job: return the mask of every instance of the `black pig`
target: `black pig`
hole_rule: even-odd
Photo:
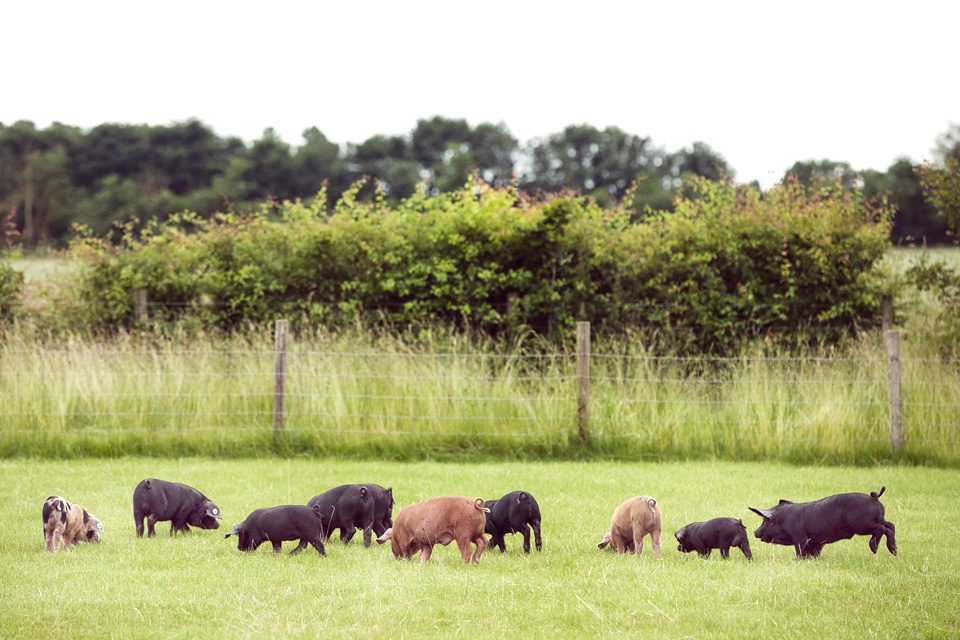
[[[364,546],[369,548],[373,532],[380,536],[393,525],[391,517],[393,504],[392,487],[387,489],[375,484],[364,485],[348,484],[332,488],[312,498],[308,503],[309,507],[319,506],[321,510],[322,524],[322,535],[326,541],[335,529],[340,529],[340,540],[346,544],[352,539],[359,527],[363,532]]]
[[[489,545],[498,547],[502,553],[505,552],[504,534],[522,533],[523,538],[523,548],[525,553],[530,553],[530,528],[533,529],[537,551],[542,551],[541,528],[541,513],[537,502],[531,494],[523,491],[513,491],[496,500],[485,501],[484,506],[489,509],[486,519],[485,532],[491,536]]]
[[[233,535],[238,535],[238,551],[254,551],[265,541],[271,541],[274,552],[280,553],[283,541],[299,540],[299,544],[289,555],[293,555],[303,550],[309,542],[321,556],[325,556],[325,550],[322,538],[320,508],[301,505],[284,505],[254,510],[242,523],[236,525],[225,535],[225,539]]]
[[[794,546],[798,558],[818,557],[825,545],[857,535],[871,535],[869,545],[872,552],[876,553],[882,536],[886,536],[887,547],[891,554],[897,555],[894,525],[884,519],[885,510],[879,499],[886,487],[882,487],[879,493],[847,493],[830,496],[814,502],[798,503],[783,500],[775,507],[768,509],[749,508],[763,518],[762,524],[754,532],[755,536],[763,542]]]
[[[135,489],[133,496],[133,508],[137,536],[142,538],[144,531],[143,518],[147,519],[148,537],[153,537],[155,533],[154,525],[158,521],[171,520],[171,535],[178,531],[188,532],[190,525],[204,529],[217,529],[220,525],[221,513],[217,506],[196,489],[183,484],[148,478],[140,482]]]
[[[708,557],[713,549],[719,549],[722,557],[726,560],[729,556],[730,547],[736,547],[740,549],[748,560],[752,560],[752,556],[746,529],[741,520],[733,518],[716,518],[705,522],[697,522],[689,524],[683,527],[674,534],[678,542],[678,550],[682,552],[691,552],[696,551],[701,557]]]
[[[393,526],[392,514],[392,510],[395,503],[392,491],[392,487],[385,488],[376,484],[366,484],[374,501],[374,515],[373,532],[378,537]]]

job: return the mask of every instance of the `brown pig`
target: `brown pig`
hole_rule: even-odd
[[[649,533],[655,554],[660,555],[660,543],[662,522],[661,513],[656,500],[649,496],[641,495],[624,501],[613,513],[610,530],[599,544],[598,548],[602,549],[609,544],[619,553],[633,552],[638,555],[642,553],[643,547],[643,537]]]
[[[380,545],[390,539],[393,555],[398,559],[402,558],[409,559],[419,551],[421,563],[428,562],[435,544],[447,545],[455,540],[460,548],[463,562],[477,564],[488,543],[484,533],[487,509],[482,498],[473,499],[463,496],[444,496],[430,499],[404,507],[396,516],[392,527],[376,540]],[[476,544],[476,550],[471,554],[471,543]]]

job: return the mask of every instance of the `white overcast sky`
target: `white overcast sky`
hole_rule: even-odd
[[[56,121],[89,129],[104,122],[166,124],[196,117],[222,135],[253,141],[271,126],[285,142],[298,146],[304,129],[315,126],[335,143],[360,142],[375,134],[408,134],[422,117],[464,118],[472,125],[502,121],[521,143],[584,122],[600,128],[612,125],[644,137],[671,153],[700,140],[725,157],[739,181],[776,182],[796,160],[823,159],[848,162],[856,169],[887,169],[896,158],[930,159],[937,135],[960,123],[960,4],[954,0],[789,2],[682,1],[478,2],[443,1],[227,2],[168,0],[164,2],[17,2],[0,9],[0,123],[30,120],[42,129]]]

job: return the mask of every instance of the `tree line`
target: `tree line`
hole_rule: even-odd
[[[101,235],[120,221],[162,219],[184,210],[206,215],[216,212],[249,210],[266,201],[312,200],[323,190],[332,201],[364,177],[370,178],[356,195],[360,199],[384,198],[396,203],[422,190],[431,195],[459,190],[475,172],[484,183],[497,187],[512,185],[533,196],[570,189],[592,197],[601,207],[620,203],[629,189],[635,219],[650,211],[671,211],[689,176],[715,181],[736,177],[721,154],[702,141],[670,153],[647,138],[612,127],[601,129],[586,124],[567,126],[563,131],[521,144],[503,123],[470,126],[466,120],[439,116],[419,120],[408,135],[375,135],[360,143],[336,144],[314,126],[304,131],[300,145],[287,144],[270,128],[249,145],[236,137],[222,137],[197,119],[163,126],[106,123],[87,130],[57,122],[42,130],[28,120],[0,126],[0,206],[24,247],[63,246],[77,224]],[[946,223],[924,195],[921,167],[901,158],[885,171],[858,171],[847,163],[829,160],[797,161],[785,174],[808,186],[825,182],[858,189],[866,199],[887,198],[895,213],[891,234],[893,243],[924,241],[933,244],[951,241]],[[940,139],[944,158],[960,155],[960,136],[953,130]]]

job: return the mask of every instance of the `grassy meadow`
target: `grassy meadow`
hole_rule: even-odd
[[[163,459],[129,457],[64,461],[0,460],[0,516],[6,540],[0,552],[0,635],[11,639],[48,636],[52,625],[69,638],[186,637],[407,637],[531,635],[535,637],[611,637],[625,634],[648,637],[954,637],[960,625],[960,558],[949,550],[960,524],[956,507],[960,478],[955,471],[918,467],[799,467],[778,463],[688,462],[502,462],[468,463],[347,461],[324,458],[218,460],[205,458]],[[222,535],[254,508],[306,501],[321,490],[346,482],[374,482],[393,487],[398,507],[435,495],[460,494],[492,498],[522,487],[537,496],[543,515],[544,552],[524,556],[519,535],[507,536],[507,552],[487,551],[478,566],[462,566],[456,546],[438,547],[428,565],[393,560],[388,545],[364,549],[358,537],[347,547],[331,539],[324,559],[309,548],[297,556],[272,553],[268,544],[246,555]],[[837,492],[878,490],[885,484],[886,517],[896,525],[900,556],[870,552],[865,536],[827,546],[818,560],[797,561],[792,548],[762,544],[751,535],[759,520],[747,506],[771,507],[782,497],[804,502]],[[225,515],[222,529],[172,537],[162,522],[154,539],[136,539],[130,502],[134,486],[146,476],[191,483],[217,502]],[[664,517],[662,556],[653,555],[648,541],[643,556],[622,556],[595,548],[609,524],[610,513],[624,499],[642,492],[659,498]],[[105,540],[99,545],[82,544],[57,554],[44,552],[39,509],[50,493],[78,502],[104,522]],[[726,562],[716,553],[707,559],[677,552],[672,533],[686,523],[719,516],[741,517],[750,532],[754,562],[748,563],[737,549]]]

